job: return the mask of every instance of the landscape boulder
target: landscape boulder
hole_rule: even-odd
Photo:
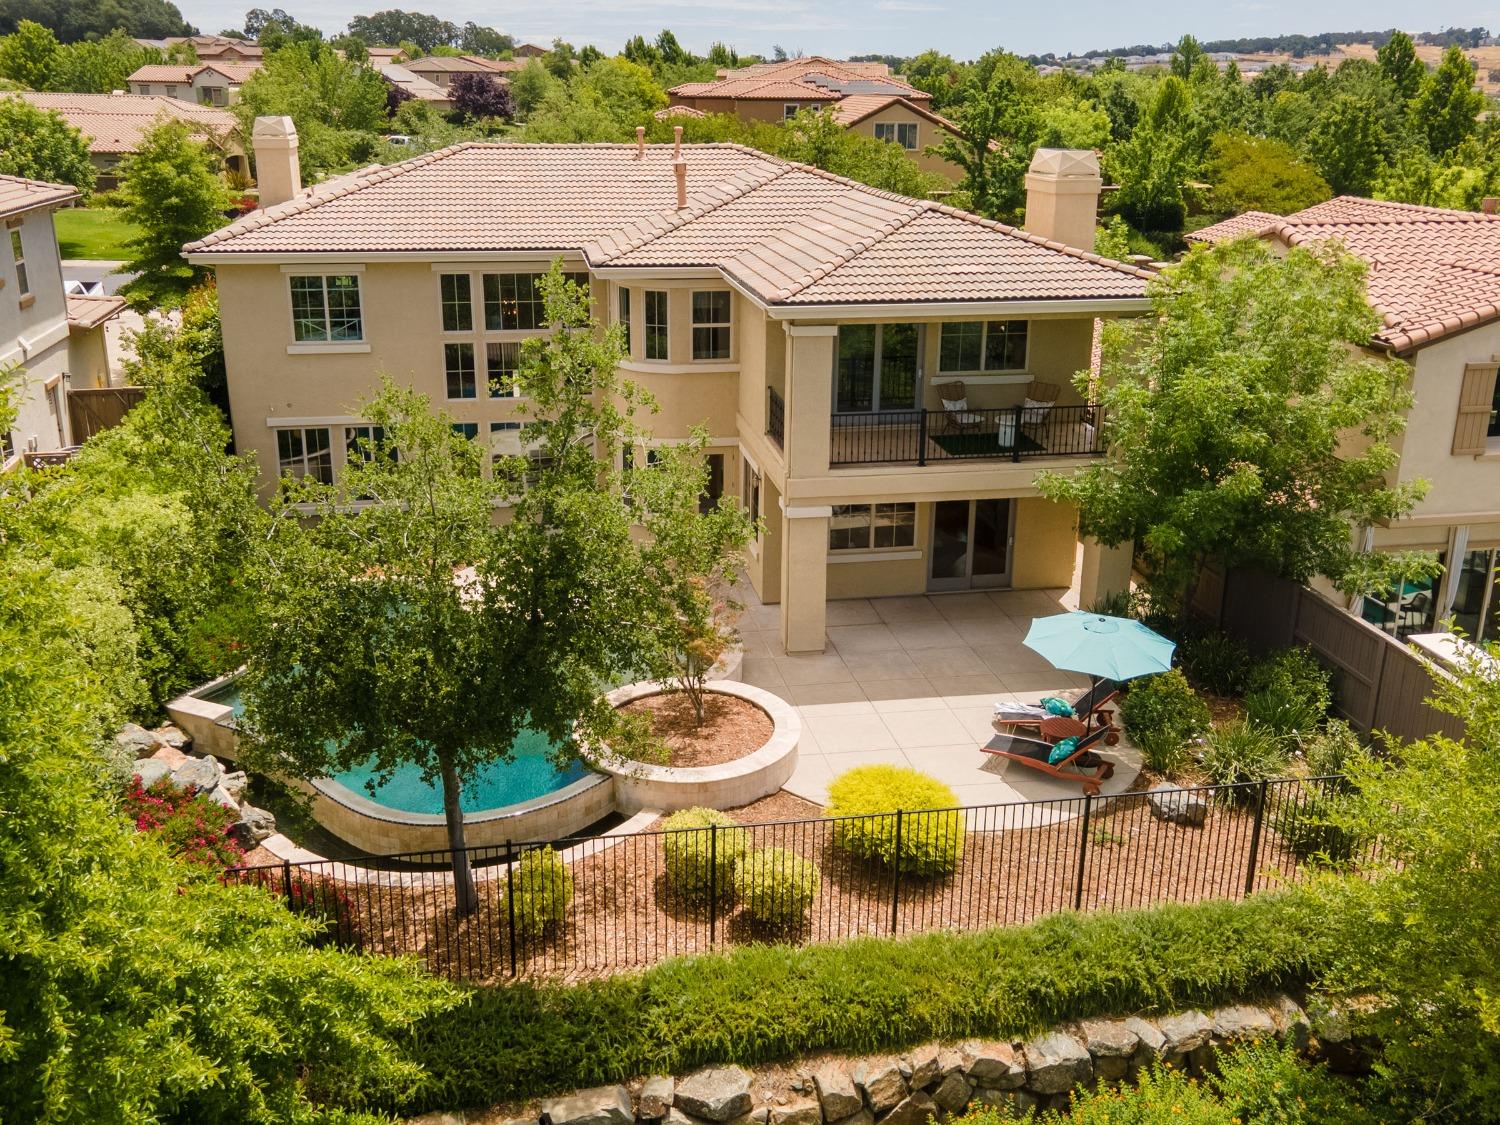
[[[821,1106],[815,1098],[801,1098],[789,1102],[785,1105],[770,1107],[770,1125],[822,1125],[823,1120]]]
[[[1276,1038],[1277,1026],[1270,1013],[1261,1008],[1244,1005],[1234,1005],[1214,1010],[1210,1015],[1213,1026],[1213,1038],[1220,1043],[1235,1043]]]
[[[918,1047],[910,1055],[911,1072],[909,1078],[910,1087],[914,1091],[922,1090],[935,1083],[941,1075],[941,1061],[942,1049],[936,1043],[929,1043]]]
[[[967,1076],[976,1086],[996,1090],[1007,1090],[1020,1087],[1025,1081],[1025,1066],[1014,1047],[1008,1043],[972,1040],[964,1044],[963,1050],[969,1061],[966,1070]]]
[[[169,723],[161,726],[150,732],[157,745],[164,745],[181,750],[186,749],[192,740],[174,724]]]
[[[1072,1036],[1059,1032],[1052,1032],[1027,1042],[1023,1048],[1029,1087],[1036,1094],[1064,1093],[1080,1083],[1089,1081],[1092,1075],[1092,1059],[1085,1047]]]
[[[629,1093],[624,1086],[614,1085],[594,1088],[555,1098],[543,1099],[542,1115],[553,1125],[633,1125],[635,1117]]]
[[[1081,1022],[1079,1033],[1084,1045],[1093,1058],[1096,1076],[1104,1081],[1116,1081],[1125,1077],[1130,1070],[1130,1061],[1140,1046],[1140,1036],[1121,1022],[1109,1020],[1090,1020]]]
[[[217,785],[220,773],[216,760],[209,756],[200,758],[189,758],[172,771],[172,785],[180,792],[185,792],[189,787],[193,787],[200,793],[206,794]]]
[[[131,753],[136,757],[144,757],[150,755],[158,745],[158,740],[154,734],[136,723],[127,723],[115,736],[116,743],[123,749]]]
[[[665,1116],[673,1103],[675,1094],[675,1079],[670,1076],[652,1076],[645,1081],[638,1102],[638,1116],[644,1119],[657,1119]]]
[[[169,746],[160,746],[151,755],[151,759],[161,761],[167,764],[169,768],[174,770],[191,759],[180,749]]]
[[[172,774],[172,769],[166,762],[152,758],[145,758],[137,761],[134,766],[134,774],[138,778],[143,789],[148,789],[153,785],[168,777]]]
[[[230,827],[230,832],[243,846],[252,847],[275,833],[276,829],[275,817],[269,812],[248,804],[241,804],[239,810],[239,820]]]
[[[862,1090],[870,1109],[878,1116],[895,1107],[907,1094],[907,1086],[898,1064],[893,1060],[872,1059],[863,1061],[855,1068],[853,1076],[855,1084]]]
[[[938,1108],[932,1097],[918,1089],[894,1107],[886,1117],[882,1119],[881,1125],[924,1125],[938,1114]]]
[[[1153,815],[1160,819],[1176,824],[1196,827],[1205,824],[1209,805],[1202,794],[1185,790],[1169,783],[1161,783],[1148,790],[1147,795]]]
[[[738,1066],[704,1068],[678,1082],[673,1103],[686,1113],[714,1123],[725,1123],[749,1113],[752,1107],[751,1085],[752,1077],[749,1072]]]
[[[863,1108],[863,1101],[851,1077],[843,1066],[835,1064],[829,1064],[820,1068],[813,1076],[813,1085],[827,1121],[832,1122],[840,1121],[857,1113]]]
[[[959,1070],[954,1070],[945,1076],[931,1095],[933,1101],[943,1111],[956,1114],[962,1111],[968,1104],[972,1091],[967,1081]]]
[[[1158,1018],[1156,1022],[1165,1040],[1164,1053],[1169,1057],[1187,1054],[1207,1044],[1213,1032],[1214,1024],[1202,1011],[1191,1010]]]

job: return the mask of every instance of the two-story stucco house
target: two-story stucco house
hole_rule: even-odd
[[[662,409],[651,421],[657,443],[672,443],[700,425],[710,433],[711,497],[734,496],[765,523],[749,561],[749,579],[764,602],[781,604],[781,639],[789,652],[822,650],[827,600],[981,587],[1065,588],[1075,576],[1076,512],[1041,498],[1033,482],[1040,467],[1066,471],[1100,452],[1100,417],[1071,381],[1090,366],[1096,317],[1144,312],[1147,274],[1074,247],[1091,241],[1100,182],[1093,153],[1040,152],[1029,179],[1034,230],[1024,232],[934,203],[899,197],[735,145],[465,144],[300,191],[294,133],[287,119],[261,119],[255,133],[264,208],[186,248],[188,259],[217,270],[236,445],[258,456],[268,492],[284,472],[335,479],[363,422],[357,405],[385,371],[427,393],[477,439],[510,449],[519,440],[514,375],[519,341],[547,331],[535,283],[555,258],[590,285],[597,318],[628,325],[629,353],[622,373],[654,394]],[[1086,586],[1120,581],[1118,557],[1085,549]]]
[[[1428,550],[1437,552],[1446,570],[1438,583],[1411,585],[1386,605],[1367,598],[1355,607],[1365,618],[1398,635],[1429,632],[1449,616],[1473,639],[1500,640],[1500,587],[1495,572],[1500,559],[1500,367],[1500,216],[1342,196],[1285,217],[1253,211],[1188,235],[1190,241],[1209,242],[1254,235],[1282,247],[1335,239],[1368,264],[1367,297],[1385,321],[1370,347],[1409,363],[1414,401],[1398,444],[1401,459],[1393,475],[1396,481],[1427,480],[1430,490],[1409,516],[1374,530],[1367,543],[1374,550]]]
[[[237,101],[241,87],[263,66],[259,61],[236,63],[215,61],[187,65],[151,64],[139,68],[126,78],[130,93],[141,95],[162,95],[207,106],[224,107]]]
[[[11,394],[18,415],[10,429],[0,433],[0,472],[16,465],[24,455],[60,451],[75,443],[67,405],[70,390],[108,386],[109,368],[103,325],[124,307],[123,299],[115,297],[66,297],[52,212],[78,199],[78,192],[71,186],[0,175],[0,214],[4,241],[0,251],[0,373],[11,372]]]

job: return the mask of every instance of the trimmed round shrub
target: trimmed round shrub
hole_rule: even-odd
[[[899,852],[902,873],[927,877],[951,873],[963,852],[964,829],[962,812],[953,808],[959,802],[950,787],[917,770],[889,765],[867,765],[851,769],[830,783],[827,816],[836,819],[833,829],[835,843],[852,856],[894,866]],[[898,810],[900,842],[898,850]]]
[[[735,887],[738,899],[754,921],[769,928],[792,929],[802,924],[819,888],[822,875],[815,864],[786,849],[771,848],[752,852],[741,859],[735,869]]]
[[[513,886],[516,933],[529,938],[539,937],[550,928],[562,923],[574,893],[573,875],[565,862],[549,845],[525,851],[510,875]]]
[[[1243,721],[1235,721],[1214,729],[1207,736],[1199,761],[1215,785],[1239,785],[1284,776],[1289,763],[1289,755],[1283,742],[1268,732]],[[1242,790],[1224,790],[1220,795],[1227,799],[1253,799],[1256,790],[1247,788]]]
[[[1175,669],[1133,682],[1120,704],[1120,713],[1125,729],[1131,740],[1142,752],[1148,765],[1157,772],[1166,772],[1181,761],[1186,743],[1206,733],[1211,726],[1211,714],[1207,705],[1193,689],[1181,671]]]
[[[1262,727],[1283,738],[1302,740],[1312,735],[1324,721],[1332,704],[1331,675],[1307,648],[1294,648],[1281,651],[1252,667],[1248,677],[1245,701],[1246,717],[1254,725]]]
[[[695,807],[673,813],[663,822],[665,863],[668,878],[676,894],[685,902],[692,905],[706,905],[717,891],[719,902],[728,902],[733,900],[736,865],[748,849],[748,835],[731,816],[714,809]]]
[[[1201,688],[1220,696],[1238,695],[1244,692],[1247,672],[1251,664],[1250,653],[1244,641],[1217,630],[1208,630],[1187,634],[1178,645],[1177,656],[1188,677]]]

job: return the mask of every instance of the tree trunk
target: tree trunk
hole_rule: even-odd
[[[466,850],[465,829],[461,804],[461,785],[456,769],[450,761],[442,758],[440,774],[443,788],[444,809],[453,874],[456,910],[460,917],[470,916],[476,911],[478,903],[470,859]]]

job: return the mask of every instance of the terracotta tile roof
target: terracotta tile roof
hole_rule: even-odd
[[[385,79],[393,85],[399,87],[419,100],[451,104],[450,95],[438,85],[396,64],[388,63],[378,65],[379,71]]]
[[[39,207],[56,206],[79,198],[80,193],[73,186],[4,175],[0,175],[0,218],[10,217]]]
[[[229,111],[157,95],[117,94],[85,94],[18,91],[1,95],[19,98],[38,108],[55,112],[87,138],[91,152],[103,154],[126,154],[138,151],[142,137],[162,119],[185,120],[196,137],[220,141],[238,129],[238,119]]]
[[[183,66],[179,65],[153,64],[142,66],[128,76],[126,82],[138,83],[190,84],[197,75],[205,71],[213,71],[228,79],[232,84],[241,84],[263,68],[259,62],[232,63],[211,61]]]
[[[1282,217],[1272,213],[1252,210],[1185,234],[1183,239],[1190,243],[1202,243],[1209,244],[1253,234],[1258,235],[1281,223]]]
[[[1289,245],[1336,240],[1368,264],[1367,287],[1370,302],[1383,317],[1384,325],[1374,341],[1396,352],[1407,352],[1450,334],[1500,318],[1500,216],[1342,196],[1284,217],[1268,216],[1236,231],[1210,234],[1233,223],[1233,219],[1195,233],[1199,242],[1252,233]]]
[[[519,67],[508,67],[498,60],[493,60],[478,56],[430,56],[408,61],[404,66],[414,73],[430,73],[434,72],[457,73],[501,73]]]
[[[956,135],[960,129],[954,122],[932,111],[922,104],[898,95],[850,95],[838,102],[834,109],[834,115],[839,124],[847,128],[898,103],[902,103],[913,113]]]
[[[466,144],[326,183],[301,198],[246,217],[184,249],[225,253],[430,251],[581,250],[591,266],[716,268],[767,304],[1142,299],[1148,273],[938,204],[901,197],[732,144],[685,145],[689,206],[676,210],[671,145],[651,145],[640,160],[633,145]]]
[[[849,64],[816,56],[777,63],[767,63],[725,72],[725,76],[714,81],[681,84],[667,91],[673,96],[686,99],[703,98],[798,101],[835,101],[849,94],[892,94],[916,101],[929,101],[931,96],[883,69],[875,72],[866,64]]]
[[[70,329],[85,331],[96,328],[118,315],[127,306],[124,297],[105,295],[80,295],[74,294],[66,296],[67,318]]]

